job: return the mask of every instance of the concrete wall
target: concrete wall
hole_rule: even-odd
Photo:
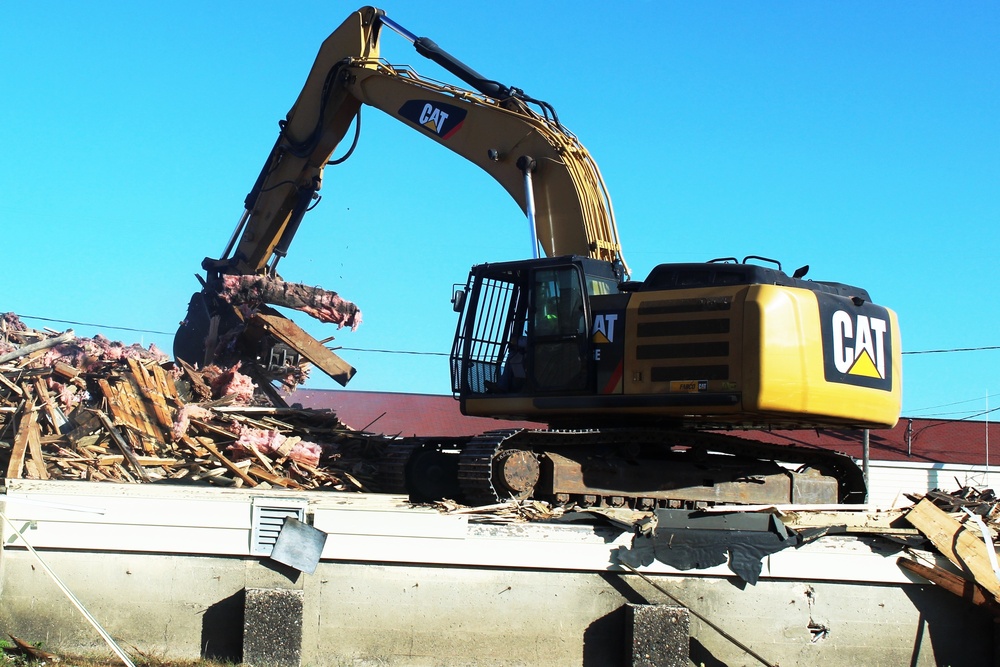
[[[406,507],[395,497],[314,493],[287,495],[306,500],[313,523],[329,535],[315,573],[309,575],[251,554],[252,500],[266,493],[52,482],[15,482],[0,507],[83,604],[124,648],[174,660],[213,657],[239,661],[242,648],[244,589],[280,588],[303,592],[302,665],[344,665],[622,665],[627,636],[625,603],[674,603],[644,581],[615,567],[613,551],[631,538],[612,528],[539,524],[491,525]],[[894,564],[898,549],[885,541],[838,537],[769,556],[757,586],[740,585],[725,566],[684,574],[657,563],[642,570],[682,602],[780,665],[983,665],[992,661],[992,623],[984,614],[932,586],[916,584]],[[4,523],[0,556],[0,628],[56,651],[109,653],[97,634]],[[691,647],[694,664],[734,666],[756,662],[691,615]]]

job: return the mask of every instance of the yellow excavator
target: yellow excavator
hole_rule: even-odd
[[[278,280],[276,269],[306,212],[315,205],[326,166],[353,123],[359,129],[361,106],[373,106],[474,163],[499,182],[527,215],[531,259],[474,266],[465,285],[452,299],[459,319],[451,356],[452,389],[464,414],[539,422],[539,429],[496,430],[470,438],[410,438],[395,442],[384,459],[383,486],[418,498],[457,497],[475,503],[530,497],[595,506],[626,506],[644,509],[694,507],[717,503],[810,503],[863,502],[865,491],[862,474],[851,458],[831,452],[762,444],[734,435],[744,429],[889,428],[898,420],[901,402],[900,336],[896,314],[873,303],[865,290],[846,284],[805,279],[806,266],[787,276],[777,261],[755,256],[656,266],[643,281],[629,278],[607,189],[593,158],[547,103],[480,75],[426,38],[416,36],[371,6],[354,13],[324,42],[299,97],[280,125],[279,136],[245,203],[245,212],[222,256],[202,262],[207,274],[174,341],[177,359],[209,363],[233,323],[245,322],[245,314],[220,297],[219,281],[232,276]],[[439,83],[379,59],[383,28],[398,33],[469,88]],[[245,353],[261,358],[260,344],[282,343],[247,326]],[[324,371],[346,383],[354,370]],[[265,334],[282,328],[270,319]]]

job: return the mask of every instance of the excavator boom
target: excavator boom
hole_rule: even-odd
[[[546,255],[578,254],[624,265],[610,198],[597,166],[578,139],[558,122],[550,106],[528,97],[518,90],[484,78],[426,38],[417,38],[374,8],[368,6],[354,13],[324,41],[297,101],[280,124],[280,134],[245,202],[245,215],[221,259],[205,261],[206,270],[242,274],[262,273],[286,252],[303,216],[315,202],[328,161],[361,113],[361,105],[375,107],[475,164],[499,182],[529,217],[533,216],[533,231]],[[381,27],[388,26],[414,43],[415,49],[474,87],[475,91],[431,81],[407,67],[390,65],[379,58]],[[532,110],[531,103],[539,104],[543,113]]]

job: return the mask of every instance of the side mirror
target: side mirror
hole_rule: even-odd
[[[451,301],[454,312],[459,313],[463,311],[466,298],[466,293],[464,289],[460,287],[454,287]]]

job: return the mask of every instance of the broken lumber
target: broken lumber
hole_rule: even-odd
[[[262,333],[272,334],[276,338],[301,354],[342,386],[346,386],[357,370],[340,357],[310,336],[295,323],[275,312],[266,312],[262,310],[249,318],[247,325],[248,331],[257,330]]]
[[[898,557],[897,564],[901,567],[922,577],[955,595],[975,605],[984,607],[995,615],[1000,616],[1000,604],[997,599],[976,582],[970,581],[958,575],[943,569],[938,566],[928,566],[904,557]]]
[[[32,428],[34,424],[34,397],[26,400],[20,410],[20,419],[18,423],[16,434],[14,438],[13,447],[7,469],[7,478],[21,478],[21,472],[24,466],[24,461]]]
[[[935,505],[930,499],[925,498],[911,508],[906,515],[907,520],[932,542],[934,546],[970,579],[978,583],[994,597],[1000,596],[1000,582],[991,565],[987,548],[996,550],[993,544],[987,545],[977,531],[973,531]]]
[[[60,344],[75,339],[75,332],[71,329],[60,335],[37,342],[32,344],[24,345],[13,351],[0,356],[0,364],[32,354],[36,352],[54,347]]]

